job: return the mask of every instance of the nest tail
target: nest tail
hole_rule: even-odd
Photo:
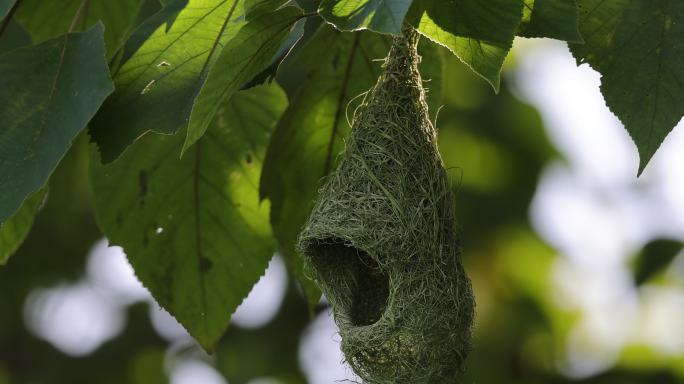
[[[454,199],[436,143],[436,132],[429,118],[425,92],[418,68],[418,33],[410,27],[404,29],[403,36],[395,37],[382,74],[355,114],[351,134],[337,168],[322,187],[308,222],[300,235],[299,247],[309,271],[331,303],[342,341],[341,346],[347,362],[367,384],[387,384],[454,383],[469,352],[474,305],[470,283],[460,262],[460,248],[454,214]]]

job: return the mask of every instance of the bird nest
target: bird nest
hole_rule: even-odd
[[[474,300],[471,287],[460,261],[460,247],[454,212],[454,198],[436,143],[436,132],[429,118],[422,80],[418,68],[420,58],[417,52],[418,33],[405,27],[403,36],[395,37],[382,74],[355,114],[351,133],[337,169],[327,178],[307,224],[300,235],[299,246],[307,268],[330,302],[341,337],[341,348],[348,363],[366,384],[453,383],[460,372],[470,348],[471,328],[474,312]]]

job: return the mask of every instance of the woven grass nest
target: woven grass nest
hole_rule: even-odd
[[[436,143],[436,132],[429,118],[422,80],[418,68],[420,58],[417,52],[418,34],[410,27],[404,29],[403,36],[395,37],[382,74],[355,114],[351,133],[337,169],[325,182],[308,222],[300,235],[299,247],[310,275],[315,279],[332,305],[335,320],[340,330],[342,350],[348,363],[366,384],[385,384],[454,383],[469,351],[474,310],[474,300],[469,280],[460,262],[460,248],[454,213],[454,199]]]

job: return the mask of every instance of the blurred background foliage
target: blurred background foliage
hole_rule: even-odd
[[[431,111],[439,129],[439,146],[455,189],[466,267],[473,281],[477,300],[477,314],[474,348],[462,382],[487,384],[510,383],[680,383],[684,381],[684,335],[676,320],[684,317],[684,258],[681,236],[664,236],[655,231],[634,241],[636,249],[617,262],[629,272],[623,287],[632,299],[624,301],[598,301],[600,306],[610,302],[635,307],[626,313],[623,308],[602,308],[616,314],[603,335],[599,326],[580,333],[582,322],[593,317],[582,306],[568,303],[558,278],[570,258],[532,222],[531,208],[546,170],[573,166],[551,137],[539,111],[517,91],[520,52],[530,49],[545,50],[544,44],[516,49],[506,65],[500,95],[452,56],[440,50],[427,64],[442,61],[441,76],[425,80],[432,104],[442,106]],[[26,242],[0,272],[0,383],[137,383],[324,384],[339,378],[341,360],[325,300],[312,315],[294,278],[275,280],[270,271],[262,280],[262,301],[252,301],[253,312],[265,309],[272,311],[256,323],[234,321],[212,357],[204,354],[180,328],[139,288],[132,288],[116,280],[133,274],[106,257],[123,259],[120,253],[106,249],[94,221],[88,176],[88,137],[80,137],[51,179],[49,196]],[[276,79],[291,96],[307,81],[296,61],[284,61]],[[0,41],[2,51],[26,43],[27,37],[14,22]],[[639,193],[655,182],[646,175],[638,183],[633,175],[625,189]],[[637,321],[625,337],[613,343],[610,328]],[[589,295],[603,296],[602,287],[578,278],[569,285],[588,284]],[[654,342],[648,330],[655,327],[656,336],[664,333],[671,344]],[[663,289],[667,290],[670,300],[660,304]],[[573,242],[591,241],[578,233]],[[599,254],[592,265],[602,265]],[[657,307],[656,314],[648,315],[649,308]],[[316,24],[307,28],[330,28]],[[312,334],[323,344],[311,341]]]

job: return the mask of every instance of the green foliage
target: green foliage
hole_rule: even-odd
[[[639,174],[643,171],[661,143],[684,114],[684,38],[684,3],[678,1],[658,0],[609,0],[579,0],[581,15],[580,30],[585,41],[582,45],[571,44],[571,49],[579,64],[586,62],[602,74],[602,92],[608,106],[622,122],[634,141],[639,151],[640,159]]]
[[[283,4],[287,0],[245,0],[245,16],[248,21],[258,16],[274,11]]]
[[[268,220],[268,204],[260,204],[257,187],[263,158],[271,129],[286,106],[285,96],[276,85],[259,87],[239,93],[222,107],[203,139],[190,149],[182,159],[177,158],[184,139],[182,132],[172,136],[146,136],[136,143],[118,160],[107,166],[94,166],[92,175],[98,221],[112,243],[123,247],[143,284],[150,290],[161,305],[172,313],[206,350],[211,350],[225,330],[231,315],[262,274],[275,249]]]
[[[4,52],[24,46],[32,44],[31,38],[25,30],[13,19],[8,20],[6,28],[0,37],[0,53]]]
[[[109,57],[118,49],[128,36],[131,31],[142,2],[141,0],[89,0],[76,21],[75,30],[86,30],[100,21],[105,25],[104,38]],[[21,5],[18,9],[16,17],[22,25],[30,34],[34,43],[39,43],[65,33],[69,30],[73,18],[77,13],[83,0],[46,1],[42,0],[21,0]]]
[[[40,208],[45,198],[47,192],[47,188],[42,188],[27,197],[18,211],[5,222],[0,224],[0,265],[4,265],[12,254],[15,252],[27,236],[33,222],[34,217],[36,213]]]
[[[262,14],[249,21],[223,49],[214,66],[210,69],[204,86],[195,99],[190,118],[186,140],[183,147],[183,153],[198,140],[202,137],[221,106],[243,84],[256,75],[269,64],[280,47],[281,43],[297,20],[301,19],[301,11],[294,7],[288,7],[269,13]]]
[[[186,125],[193,102],[221,48],[232,38],[243,25],[243,4],[241,0],[189,0],[185,6],[183,0],[177,0],[170,3],[156,15],[143,24],[131,37],[131,45],[124,48],[125,63],[114,73],[115,92],[105,103],[94,120],[90,132],[101,153],[103,161],[109,162],[115,159],[137,138],[150,131],[168,134],[175,133]]]
[[[339,1],[333,0],[323,0],[320,5],[319,12],[326,20],[335,25],[342,30],[348,31],[353,30],[368,29],[379,33],[400,34],[403,21],[411,5],[412,0],[343,0]]]
[[[414,3],[410,20],[424,36],[448,48],[477,73],[489,82],[498,93],[500,80],[499,76],[501,67],[506,56],[512,45],[516,30],[519,26],[522,13],[522,5],[519,1],[503,0],[497,0],[485,2],[477,0],[459,0],[446,2],[437,0],[427,0]]]
[[[87,32],[68,34],[45,42],[39,45],[17,49],[0,55],[0,113],[0,183],[2,190],[0,197],[0,222],[4,222],[19,209],[24,199],[31,193],[41,188],[71,145],[72,141],[92,117],[113,88],[106,65],[102,26],[98,24]]]
[[[16,0],[0,0],[0,19],[4,18],[8,13],[12,7],[16,2]]]
[[[518,32],[518,35],[526,37],[545,37],[574,42],[581,42],[583,41],[578,29],[578,11],[576,0],[524,0],[524,8],[523,19]]]

